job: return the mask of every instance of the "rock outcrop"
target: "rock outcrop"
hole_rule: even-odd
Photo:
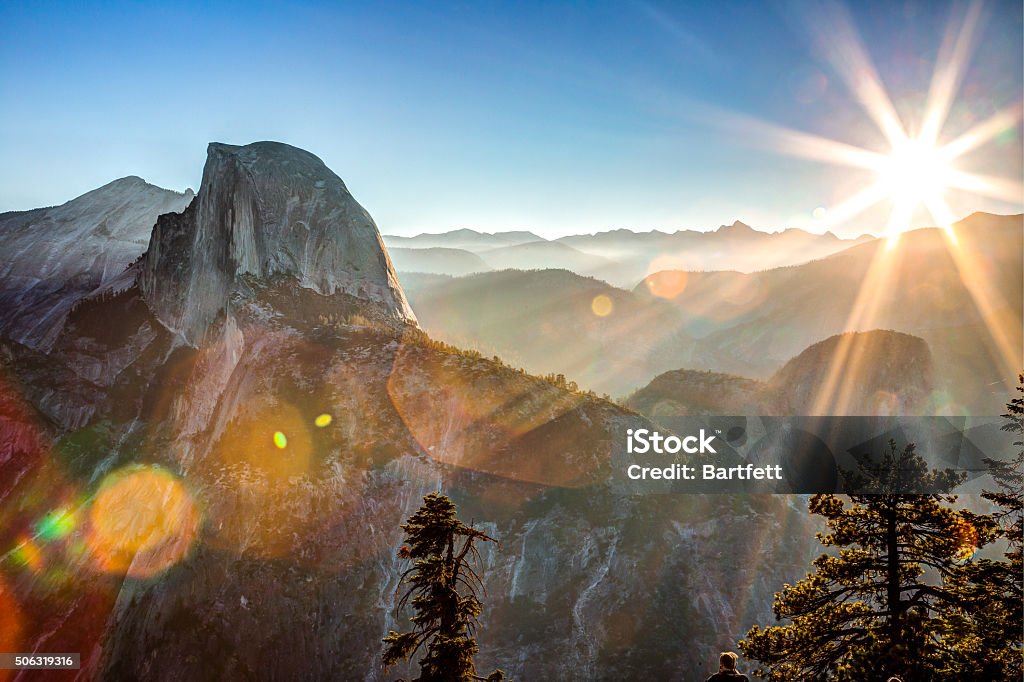
[[[889,330],[874,330],[836,335],[810,346],[789,361],[767,381],[716,372],[682,369],[665,372],[627,398],[627,405],[643,414],[654,417],[693,415],[757,415],[768,416],[836,415],[840,416],[925,415],[933,408],[934,364],[928,343],[919,337]]]
[[[927,414],[931,394],[935,386],[932,354],[926,341],[919,337],[889,330],[875,330],[866,332],[854,332],[833,336],[809,347],[784,365],[769,381],[769,391],[790,407],[794,414],[821,415],[867,415],[890,414],[915,415]]]
[[[293,277],[301,286],[323,294],[346,293],[384,310],[396,320],[415,322],[415,317],[404,296],[374,221],[349,193],[343,181],[313,154],[279,142],[259,142],[243,146],[210,143],[200,193],[184,214],[164,216],[155,226],[141,268],[140,282],[144,296],[159,320],[191,344],[198,345],[219,313],[229,311],[231,295],[247,291],[246,276],[259,280],[281,275]]]

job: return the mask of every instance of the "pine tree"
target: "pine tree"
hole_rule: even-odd
[[[1009,583],[1007,597],[1016,607],[1016,637],[1019,642],[1021,635],[1022,605],[1024,599],[1024,506],[1024,440],[1017,440],[1012,445],[1022,448],[1010,462],[985,459],[1000,490],[982,494],[1001,508],[995,515],[1000,524],[1002,534],[1009,545],[1006,553]],[[1024,438],[1024,397],[1016,397],[1007,402],[1007,413],[1002,416],[1006,421],[1001,429]],[[1024,374],[1020,374],[1016,390],[1024,395]]]
[[[980,546],[994,538],[994,525],[990,518],[946,507],[957,499],[947,493],[964,478],[949,470],[932,472],[911,443],[901,450],[892,442],[877,464],[867,456],[859,458],[858,472],[843,472],[850,504],[834,494],[817,494],[810,499],[809,510],[825,518],[830,532],[817,534],[821,543],[837,550],[814,560],[815,571],[795,585],[787,585],[775,596],[774,610],[777,620],[790,620],[785,626],[753,627],[739,646],[747,657],[762,662],[757,674],[777,680],[836,678],[854,680],[886,679],[888,675],[899,675],[905,682],[936,679],[941,649],[950,644],[942,640],[943,614],[964,606],[964,594],[946,586],[945,579]]]
[[[479,555],[474,545],[476,541],[495,542],[491,537],[459,521],[456,508],[447,496],[436,492],[425,496],[422,507],[401,526],[406,535],[406,544],[398,551],[399,558],[413,560],[413,565],[403,573],[400,585],[409,585],[399,603],[400,609],[411,603],[415,614],[411,619],[413,630],[401,633],[391,631],[385,639],[384,664],[390,666],[414,656],[424,646],[426,651],[419,661],[420,675],[414,682],[462,682],[473,680],[501,681],[506,679],[502,670],[495,670],[486,678],[477,676],[473,658],[479,650],[473,632],[483,607],[476,593],[483,586],[471,563],[471,558],[479,562]]]
[[[1024,440],[1016,440],[1013,445],[1022,448],[1011,461],[984,459],[999,490],[986,492],[981,495],[999,507],[994,516],[999,525],[999,533],[1006,541],[1005,562],[985,559],[963,567],[958,583],[967,598],[968,607],[958,616],[949,619],[948,629],[959,639],[959,645],[950,656],[949,669],[963,679],[993,680],[1020,680],[1024,674],[1024,643],[1021,638],[1024,627],[1024,520]],[[1024,435],[1024,396],[1008,401],[1003,430],[1019,436]],[[1018,392],[1024,393],[1024,373],[1019,378]]]

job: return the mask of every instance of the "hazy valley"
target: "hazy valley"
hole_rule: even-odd
[[[753,272],[661,270],[651,273],[629,291],[568,271],[499,271],[456,277],[404,274],[409,299],[425,329],[443,340],[506,358],[536,373],[561,372],[584,387],[620,398],[643,386],[655,376],[671,369],[711,370],[766,380],[811,345],[846,331],[891,330],[924,338],[936,366],[932,397],[915,407],[914,413],[998,414],[1014,370],[1006,357],[1022,348],[1022,217],[976,214],[954,227],[964,259],[959,263],[946,247],[946,238],[937,227],[905,233],[891,249],[885,240],[871,240],[811,262]],[[597,296],[607,297],[611,308],[601,316],[593,310]],[[849,413],[848,406],[824,403],[825,413]],[[977,291],[974,280],[990,283],[986,291]]]

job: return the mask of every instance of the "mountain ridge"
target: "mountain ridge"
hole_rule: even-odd
[[[928,344],[919,337],[891,330],[870,330],[835,335],[806,347],[764,381],[711,370],[677,369],[659,375],[627,398],[624,404],[648,416],[712,415],[783,416],[878,416],[927,414],[934,385],[934,365]],[[834,387],[835,395],[818,395],[829,384],[828,377],[832,371],[843,375],[842,388]]]
[[[717,227],[701,230],[690,228],[680,228],[670,231],[653,228],[649,230],[635,230],[623,227],[561,235],[557,237],[546,238],[527,230],[498,230],[490,232],[468,228],[458,228],[437,232],[422,232],[412,236],[388,233],[381,233],[384,239],[411,240],[451,237],[455,238],[467,236],[490,237],[517,237],[525,241],[557,241],[576,238],[589,238],[605,235],[622,235],[666,237],[681,235],[694,235],[712,233],[733,228],[740,227],[762,235],[777,235],[786,232],[798,232],[812,236],[826,236],[847,241],[878,238],[878,235],[866,232],[854,237],[841,238],[831,230],[815,232],[799,227],[784,227],[776,229],[758,229],[738,219],[730,224],[721,224]],[[990,215],[980,211],[975,214]]]
[[[136,176],[128,176],[110,182],[57,206],[0,214],[0,234],[6,247],[0,255],[0,335],[45,351],[53,344],[63,328],[64,320],[75,303],[113,281],[144,252],[154,224],[159,216],[184,210],[194,198],[192,191],[176,192],[155,186]]]
[[[894,244],[879,240],[858,244],[822,259],[750,273],[663,271],[649,276],[633,290],[636,295],[670,301],[685,315],[685,330],[697,336],[695,356],[704,358],[703,368],[765,379],[799,351],[824,338],[841,332],[891,329],[925,338],[935,357],[937,389],[944,392],[951,409],[996,414],[1001,408],[1000,395],[988,386],[1008,383],[1021,359],[1006,357],[1007,348],[1022,348],[1022,264],[1020,255],[1024,249],[1024,216],[978,213],[954,225],[955,243],[942,228],[923,228],[903,233]],[[860,300],[873,300],[869,319],[850,319]],[[962,274],[961,268],[984,268]],[[974,295],[984,296],[980,307]]]
[[[539,239],[510,245],[496,243],[513,233],[495,233],[480,239],[465,240],[466,230],[430,235],[429,241],[386,235],[382,237],[389,246],[406,248],[427,247],[450,247],[463,249],[482,257],[494,270],[509,267],[532,269],[538,267],[567,268],[581,275],[598,277],[617,287],[631,288],[648,275],[667,266],[713,269],[722,268],[751,271],[773,266],[797,264],[837,252],[851,245],[873,239],[863,236],[853,239],[842,239],[831,233],[819,235],[796,229],[768,232],[759,231],[737,220],[733,224],[706,231],[684,230],[668,233],[656,230],[636,232],[623,228],[595,233],[563,236],[552,240]],[[501,248],[524,251],[530,248],[543,254],[540,261],[533,264],[512,260],[488,261],[488,252],[500,253]],[[443,274],[461,274],[454,270],[447,270],[438,258],[424,267],[427,271]],[[573,251],[558,252],[556,245],[571,247]],[[421,254],[420,263],[428,263],[427,254]]]
[[[96,193],[102,193],[118,186],[138,186],[143,185],[149,188],[166,192],[173,192],[184,196],[189,200],[195,195],[195,191],[189,187],[182,191],[172,190],[152,183],[137,175],[128,175],[117,178],[85,192],[61,203],[24,209],[17,209],[0,212],[0,219],[10,216],[57,208]]]

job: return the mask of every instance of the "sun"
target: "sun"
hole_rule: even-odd
[[[1024,102],[1013,102],[951,139],[943,133],[968,63],[982,6],[975,1],[962,15],[950,16],[950,23],[936,60],[925,104],[909,122],[902,119],[842,6],[834,6],[828,20],[832,32],[821,38],[829,62],[886,142],[882,150],[866,148],[801,131],[788,129],[749,117],[715,111],[716,124],[751,134],[756,144],[793,156],[870,172],[872,181],[842,200],[815,211],[816,225],[827,230],[839,227],[881,202],[892,206],[885,232],[891,248],[912,225],[914,215],[923,208],[954,242],[954,217],[946,198],[951,190],[1019,205],[1024,197],[1024,184],[1018,180],[969,172],[956,167],[954,162],[1008,132],[1014,134],[1024,114]]]
[[[867,172],[868,183],[834,204],[815,209],[814,215],[819,227],[833,230],[878,204],[891,206],[883,248],[875,249],[842,331],[863,331],[878,328],[884,321],[881,315],[892,290],[899,285],[900,266],[907,253],[897,249],[901,234],[911,229],[915,214],[924,209],[941,229],[947,252],[991,337],[1006,376],[1015,376],[1020,366],[1020,344],[1006,320],[1007,303],[1001,285],[968,240],[958,235],[948,197],[953,191],[1019,205],[1024,202],[1024,184],[1017,178],[998,177],[957,168],[960,159],[1008,133],[1016,136],[1024,113],[1024,102],[1016,101],[984,117],[973,118],[973,126],[953,137],[946,129],[954,105],[965,106],[955,100],[970,57],[982,4],[973,1],[965,10],[954,10],[936,58],[926,101],[916,111],[904,109],[901,117],[842,4],[829,5],[827,20],[814,25],[829,25],[829,31],[815,34],[817,41],[840,79],[881,135],[883,143],[867,148],[801,131],[789,129],[750,117],[715,110],[714,124],[734,133],[741,130],[758,146],[802,158]],[[825,379],[818,385],[810,414],[843,414],[850,404],[851,390],[845,379],[865,357],[852,349],[853,335],[845,335],[829,366]]]
[[[883,188],[894,206],[904,206],[916,208],[937,201],[952,184],[954,169],[951,162],[944,158],[940,148],[921,139],[909,139],[896,145],[885,159],[880,161],[877,173],[877,180]]]

